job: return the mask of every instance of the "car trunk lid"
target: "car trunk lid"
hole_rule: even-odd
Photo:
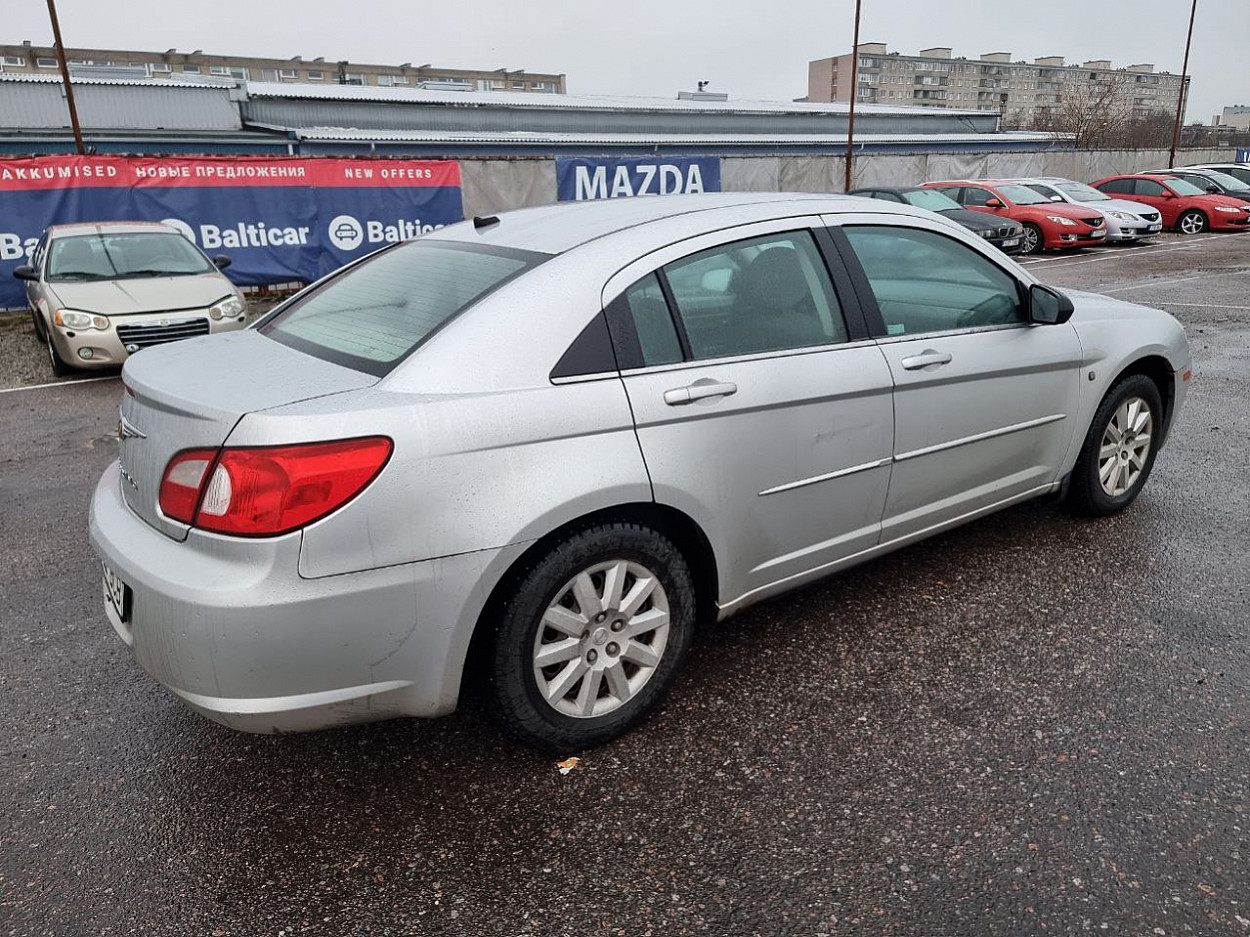
[[[214,449],[222,446],[233,428],[245,414],[323,396],[360,389],[375,384],[378,378],[312,357],[248,329],[147,349],[129,358],[122,373],[126,391],[122,401],[118,430],[122,492],[129,507],[152,527],[177,540],[185,539],[189,527],[164,515],[158,505],[160,483],[170,458],[180,451],[199,448]]]

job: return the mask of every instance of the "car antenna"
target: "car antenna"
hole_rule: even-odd
[[[480,230],[499,223],[499,218],[496,216],[476,216],[472,219],[476,231]]]

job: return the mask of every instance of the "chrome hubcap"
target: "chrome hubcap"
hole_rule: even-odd
[[[583,719],[610,714],[638,693],[653,675],[660,662],[667,643],[670,623],[668,597],[656,574],[636,562],[619,559],[594,565],[572,577],[558,592],[544,614],[533,645],[532,668],[539,692],[550,706],[565,715]]]
[[[1113,497],[1121,496],[1137,483],[1145,466],[1152,442],[1152,416],[1148,403],[1140,397],[1131,397],[1122,403],[1113,415],[1103,434],[1099,456],[1099,481],[1104,492]]]

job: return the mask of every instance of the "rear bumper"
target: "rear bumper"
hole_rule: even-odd
[[[499,568],[521,552],[519,546],[324,578],[304,579],[297,574],[301,534],[251,541],[192,532],[184,542],[173,541],[134,515],[121,496],[116,464],[101,477],[90,506],[90,539],[93,549],[130,590],[129,617],[124,623],[106,601],[106,615],[141,667],[193,709],[221,724],[251,732],[303,731],[397,716],[438,716],[454,710],[468,642]]]

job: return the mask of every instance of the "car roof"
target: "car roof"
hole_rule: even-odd
[[[163,233],[180,233],[170,225],[159,222],[111,221],[107,222],[86,222],[51,225],[46,230],[50,238],[75,235],[127,233],[148,231]]]
[[[449,240],[559,254],[586,243],[631,229],[681,219],[689,220],[698,213],[709,230],[794,215],[839,213],[865,210],[865,203],[871,203],[871,212],[926,215],[907,205],[829,193],[709,193],[705,194],[655,196],[558,203],[506,212],[493,217],[499,220],[479,228],[472,219],[434,231],[425,237],[436,240]]]

